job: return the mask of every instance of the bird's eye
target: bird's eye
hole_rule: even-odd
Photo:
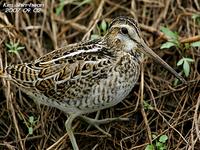
[[[128,34],[128,32],[127,28],[123,27],[122,26],[121,31],[123,34]]]

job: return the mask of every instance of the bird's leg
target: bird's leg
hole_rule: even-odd
[[[94,126],[100,131],[104,134],[110,137],[111,137],[111,135],[99,127],[100,124],[106,124],[110,122],[117,121],[127,121],[130,119],[126,118],[119,118],[121,117],[113,118],[108,118],[99,120],[90,118],[82,115],[80,117],[89,124]]]
[[[71,142],[72,146],[74,150],[79,150],[75,137],[72,130],[72,124],[73,120],[79,115],[74,114],[70,114],[72,115],[69,115],[68,119],[66,120],[65,125],[67,132]]]
[[[98,110],[95,117],[95,120],[98,120],[100,113],[101,110]],[[86,131],[90,129],[91,125],[90,123]]]

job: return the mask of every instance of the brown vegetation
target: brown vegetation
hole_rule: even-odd
[[[199,0],[109,0],[93,0],[89,1],[67,0],[63,3],[63,9],[58,16],[55,11],[62,6],[60,1],[43,1],[44,7],[37,13],[34,12],[26,13],[21,10],[17,13],[11,12],[4,13],[3,3],[15,4],[15,1],[9,2],[5,1],[1,2],[0,23],[0,69],[9,64],[24,62],[29,62],[44,54],[69,43],[73,43],[82,40],[89,39],[91,34],[100,34],[96,27],[104,20],[109,23],[111,19],[121,15],[130,16],[136,18],[140,24],[144,39],[148,42],[150,47],[171,66],[181,72],[182,68],[175,65],[182,57],[188,57],[195,60],[191,65],[191,70],[189,76],[184,78],[188,81],[188,85],[179,84],[175,86],[173,85],[175,77],[158,65],[153,62],[150,58],[146,59],[143,65],[142,75],[139,82],[134,88],[130,96],[121,103],[112,108],[101,111],[100,118],[114,117],[121,116],[130,118],[129,122],[116,122],[101,126],[113,136],[107,137],[93,127],[87,130],[88,124],[77,119],[74,122],[76,140],[81,150],[98,149],[98,150],[119,149],[145,149],[146,146],[151,143],[155,144],[156,139],[152,139],[152,134],[159,136],[164,135],[168,136],[167,144],[167,149],[199,149],[200,145],[200,69],[200,47],[183,48],[185,43],[191,43],[200,40],[200,20],[193,18],[194,14],[199,15],[200,9],[200,4]],[[54,108],[36,105],[33,100],[23,93],[16,87],[10,85],[9,81],[1,78],[0,85],[0,149],[71,149],[71,144],[66,132],[64,124],[67,117],[64,113]],[[161,25],[167,27],[173,31],[177,31],[180,37],[181,48],[160,49],[161,44],[167,41],[167,37],[160,30]],[[19,42],[20,46],[24,46],[25,50],[20,50],[17,54],[8,52],[6,45],[9,41]],[[29,117],[33,116],[35,122],[31,125]],[[144,101],[151,105],[151,108],[144,107]],[[27,128],[33,128],[33,133],[31,136]],[[31,2],[41,4],[39,1],[26,1],[27,4]],[[94,117],[96,113],[88,115]]]

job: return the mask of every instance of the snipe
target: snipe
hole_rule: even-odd
[[[33,62],[8,66],[6,70],[8,78],[24,92],[37,102],[46,105],[57,108],[67,113],[69,116],[66,122],[66,129],[71,141],[73,148],[77,150],[78,148],[74,135],[71,128],[72,121],[77,117],[81,117],[91,124],[102,130],[97,126],[100,124],[115,120],[115,118],[102,120],[96,120],[87,117],[83,115],[113,106],[122,101],[131,91],[138,79],[140,72],[140,65],[142,61],[142,53],[149,55],[183,82],[186,82],[181,76],[157,55],[147,46],[141,36],[141,33],[135,20],[125,17],[119,17],[113,20],[107,33],[104,37],[95,40],[85,41],[69,45],[53,51],[37,59]]]

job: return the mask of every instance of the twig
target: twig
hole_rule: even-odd
[[[199,127],[200,121],[200,117],[198,117],[198,112],[200,105],[200,93],[197,100],[196,109],[195,107],[194,118],[193,116],[195,125],[196,133],[196,134],[200,142],[200,132]]]
[[[151,130],[149,126],[148,120],[145,112],[144,109],[143,102],[144,104],[144,68],[142,63],[141,68],[141,86],[140,84],[141,90],[141,98],[140,99],[141,111],[145,124],[145,125],[147,129],[148,137],[150,144],[152,144]]]
[[[67,133],[65,134],[60,138],[59,139],[58,141],[57,141],[49,147],[45,150],[50,150],[55,149],[53,148],[57,145],[69,135]]]
[[[102,13],[103,7],[105,0],[101,0],[101,1],[98,8],[91,21],[89,24],[88,28],[89,28],[88,32],[84,35],[83,40],[89,39],[92,29],[93,30],[100,18]]]
[[[198,36],[188,37],[190,38],[184,38],[179,41],[182,43],[190,43],[198,41],[200,41],[200,35],[196,35]]]
[[[8,82],[7,87],[8,85],[6,92],[7,104],[10,109],[12,116],[15,127],[19,141],[20,145],[22,150],[25,150],[24,145],[22,141],[21,134],[20,136],[20,131],[18,125],[17,119],[15,113],[14,106],[13,108],[12,96],[10,92],[10,84],[8,81],[7,84]]]
[[[167,18],[166,17],[166,15],[168,11],[170,2],[172,1],[170,0],[166,0],[163,2],[165,2],[164,6],[166,7],[164,9],[157,18],[152,26],[157,28],[162,20],[163,19]]]

